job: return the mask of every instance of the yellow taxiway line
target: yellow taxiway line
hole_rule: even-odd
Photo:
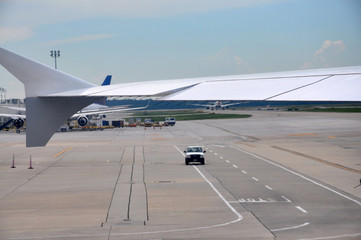
[[[70,147],[66,149],[61,151],[61,152],[58,153],[53,156],[53,157],[57,157],[67,151],[73,148],[71,147]]]

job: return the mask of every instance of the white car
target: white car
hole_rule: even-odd
[[[167,126],[174,126],[176,122],[175,118],[171,117],[170,118],[166,118],[164,122],[164,125]]]
[[[185,164],[188,165],[190,164],[188,163],[195,163],[193,162],[199,163],[202,165],[206,164],[205,163],[204,153],[206,153],[206,151],[203,151],[201,146],[188,146],[186,151],[184,151],[185,155]]]

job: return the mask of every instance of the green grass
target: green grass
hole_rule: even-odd
[[[216,119],[227,119],[244,118],[248,118],[252,116],[253,115],[243,114],[195,114],[193,115],[189,115],[179,116],[175,119],[178,121],[195,120]]]
[[[183,110],[176,111],[174,110],[172,111],[151,111],[137,112],[132,115],[136,116],[134,115],[141,117],[162,116],[168,116],[166,117],[175,116],[189,114],[201,113],[206,114],[205,112],[201,111]]]
[[[165,112],[161,111],[156,111],[152,112],[134,113],[133,116],[125,119],[128,122],[130,118],[137,119],[135,118],[140,118],[143,123],[145,118],[146,119],[151,119],[156,122],[160,122],[165,120],[166,117],[173,117],[178,121],[196,120],[215,119],[227,119],[244,118],[248,118],[252,116],[253,115],[245,114],[221,114],[204,112],[186,111],[169,111]]]
[[[356,108],[358,107],[353,108],[349,107],[351,108],[332,108],[316,109],[318,108],[313,109],[301,110],[299,111],[317,112],[332,112],[349,113],[361,113],[361,108]]]

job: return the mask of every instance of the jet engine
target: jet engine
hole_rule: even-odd
[[[22,127],[23,126],[25,122],[24,119],[20,118],[16,119],[13,121],[13,124],[17,129]]]
[[[79,116],[77,120],[78,124],[83,127],[87,125],[89,121],[89,119],[85,116]]]

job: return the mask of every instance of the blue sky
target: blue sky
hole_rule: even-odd
[[[58,69],[95,84],[100,84],[107,74],[113,74],[113,83],[154,80],[281,71],[315,68],[350,66],[361,65],[361,1],[357,0],[233,0],[216,1],[212,0],[140,0],[136,1],[116,0],[97,1],[93,0],[64,0],[60,1],[38,0],[0,0],[0,46],[53,67],[55,61],[50,57],[49,50],[61,50],[61,55],[58,61]],[[15,98],[24,96],[23,85],[1,66],[0,71],[0,87],[7,88],[7,97]]]

